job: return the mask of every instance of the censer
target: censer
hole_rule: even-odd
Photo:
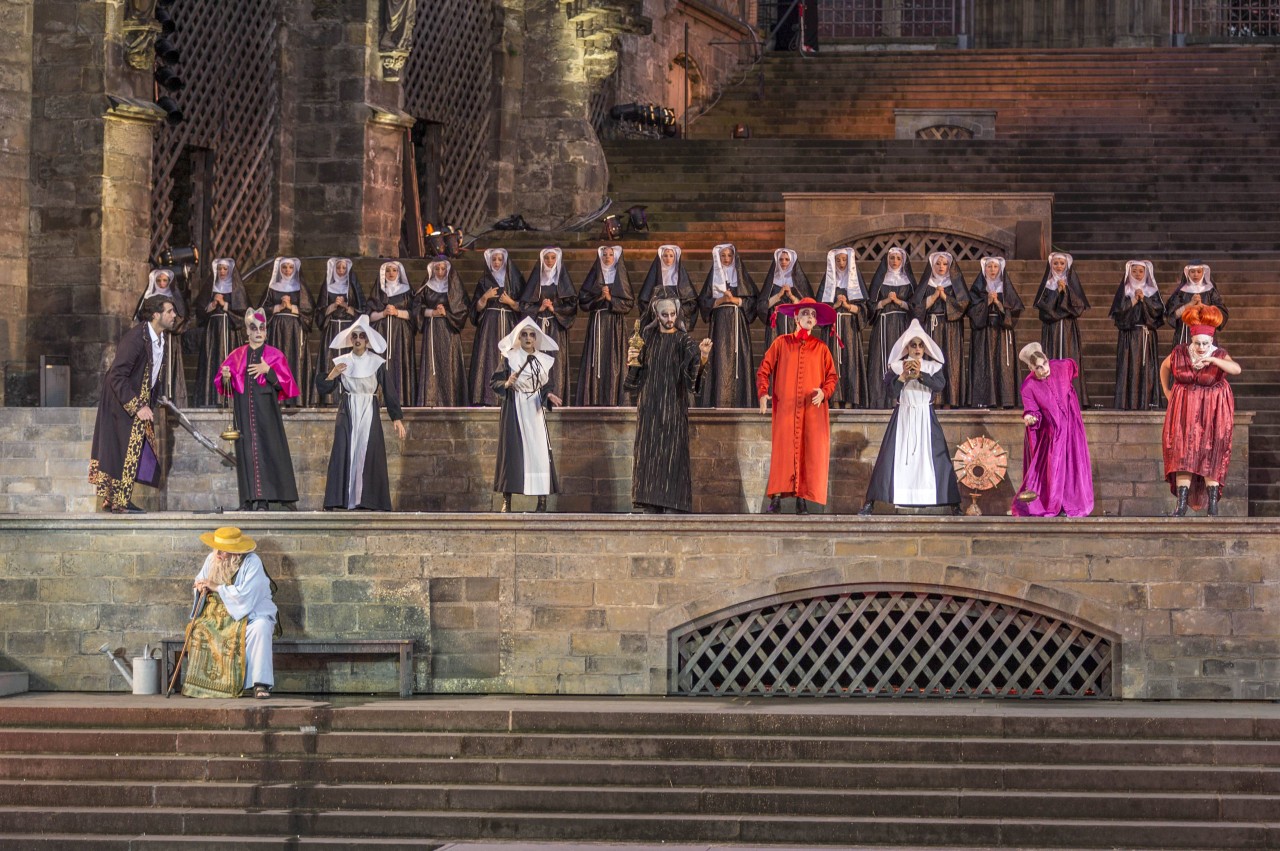
[[[225,441],[229,442],[234,442],[240,438],[241,432],[236,428],[235,421],[234,407],[230,407],[231,418],[226,427],[218,436]]]

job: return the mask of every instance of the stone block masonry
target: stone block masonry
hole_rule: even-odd
[[[1145,699],[1276,699],[1280,691],[1280,526],[1265,520],[1085,519],[778,517],[743,516],[248,514],[195,516],[171,514],[137,517],[0,517],[0,669],[28,672],[34,690],[122,690],[126,687],[97,650],[104,643],[133,651],[182,631],[193,577],[205,552],[197,534],[219,524],[237,523],[259,541],[259,552],[275,581],[285,635],[292,638],[413,638],[419,647],[414,689],[420,693],[660,694],[668,691],[669,635],[683,624],[743,603],[808,588],[940,587],[959,595],[998,597],[1056,610],[1116,637],[1117,695]],[[394,661],[292,660],[277,673],[280,691],[395,692]]]

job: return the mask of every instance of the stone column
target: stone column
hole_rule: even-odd
[[[0,55],[0,404],[30,404],[31,399],[23,377],[26,359],[23,326],[27,310],[27,303],[30,202],[29,188],[31,144],[31,125],[33,0],[0,0],[0,31],[9,34],[9,50]]]
[[[72,354],[72,405],[89,405],[97,400],[102,372],[114,355],[116,339],[131,324],[132,310],[147,279],[152,143],[151,125],[161,116],[150,102],[150,74],[126,66],[122,34],[123,0],[42,0],[34,5],[30,220],[26,357],[29,372],[41,354]]]

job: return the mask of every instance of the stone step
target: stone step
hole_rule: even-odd
[[[0,671],[0,697],[28,692],[29,687],[29,676],[26,672]]]

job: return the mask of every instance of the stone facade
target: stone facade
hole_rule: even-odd
[[[1067,615],[1117,637],[1118,696],[1145,699],[1280,699],[1280,535],[1271,523],[1247,520],[1114,519],[1048,520],[896,518],[518,515],[244,515],[192,517],[169,514],[142,517],[0,518],[0,668],[28,671],[33,689],[121,690],[125,686],[97,649],[104,643],[136,653],[145,644],[182,633],[193,576],[205,551],[196,536],[218,524],[237,522],[259,541],[259,552],[274,579],[286,637],[414,638],[419,650],[415,689],[421,693],[660,694],[668,692],[670,631],[737,604],[807,589],[902,587],[942,588],[959,595],[1011,599]],[[278,665],[281,691],[388,692],[396,688],[395,663],[334,660]]]
[[[975,46],[983,48],[1161,47],[1169,44],[1169,3],[1151,0],[1087,0],[985,0],[972,5],[974,18],[972,25]]]
[[[23,398],[16,385],[11,391],[6,377],[11,369],[21,369],[25,362],[25,334],[22,327],[27,315],[27,303],[30,202],[29,183],[31,148],[30,116],[33,73],[31,53],[20,48],[31,40],[34,15],[34,0],[0,0],[0,30],[8,35],[9,48],[0,57],[0,405],[6,404],[11,394],[16,401]]]

